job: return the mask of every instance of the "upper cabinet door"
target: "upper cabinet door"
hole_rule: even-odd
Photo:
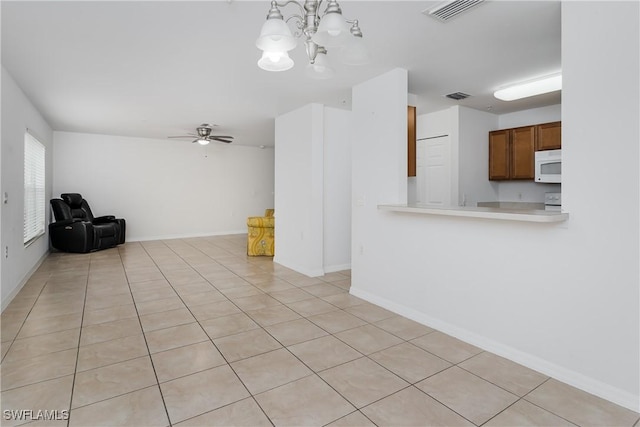
[[[512,129],[511,169],[511,179],[534,179],[535,172],[534,163],[534,158],[536,135],[536,126],[527,126],[518,128]]]
[[[548,123],[537,125],[536,128],[537,134],[536,151],[559,149],[561,148],[561,121]]]
[[[510,130],[500,130],[489,132],[489,180],[505,180],[510,178]]]

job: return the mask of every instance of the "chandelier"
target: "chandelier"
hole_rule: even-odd
[[[308,58],[307,73],[311,77],[323,79],[332,77],[334,71],[327,60],[327,49],[337,48],[341,54],[343,62],[349,65],[359,65],[366,64],[369,60],[369,54],[362,40],[362,33],[357,20],[345,20],[337,0],[327,0],[327,4],[324,14],[320,14],[319,9],[323,0],[305,0],[303,5],[295,0],[289,0],[280,2],[273,0],[266,21],[263,25],[256,46],[264,52],[258,62],[258,66],[264,70],[276,72],[288,70],[293,67],[294,63],[287,52],[296,47],[297,43],[296,38],[303,37]],[[295,4],[300,10],[300,14],[294,14],[285,20],[279,8],[284,7],[290,4]],[[293,21],[297,29],[293,34],[288,25],[288,21]]]

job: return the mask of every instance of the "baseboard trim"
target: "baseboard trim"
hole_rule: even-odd
[[[48,249],[31,269],[27,273],[12,292],[9,293],[6,298],[2,301],[1,308],[2,313],[6,308],[13,300],[22,289],[31,277],[37,270],[48,256],[50,252]]]
[[[640,397],[569,369],[487,338],[438,319],[421,312],[352,286],[349,292],[353,295],[422,324],[452,336],[473,345],[503,357],[589,393],[636,412],[640,412]]]
[[[151,236],[135,237],[131,238],[127,237],[127,242],[140,242],[158,240],[187,239],[187,238],[210,237],[232,235],[245,234],[248,232],[245,230],[229,230],[231,231],[216,232],[212,233],[198,234],[177,234],[169,235]]]

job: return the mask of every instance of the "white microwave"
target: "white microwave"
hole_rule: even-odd
[[[536,151],[535,154],[535,182],[546,183],[561,183],[561,168],[562,164],[561,153],[561,149],[556,150]]]

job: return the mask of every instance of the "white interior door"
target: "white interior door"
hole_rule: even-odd
[[[416,178],[417,196],[416,200],[418,203],[436,206],[451,206],[451,145],[449,136],[440,136],[438,137],[430,138],[417,141],[416,154]]]

